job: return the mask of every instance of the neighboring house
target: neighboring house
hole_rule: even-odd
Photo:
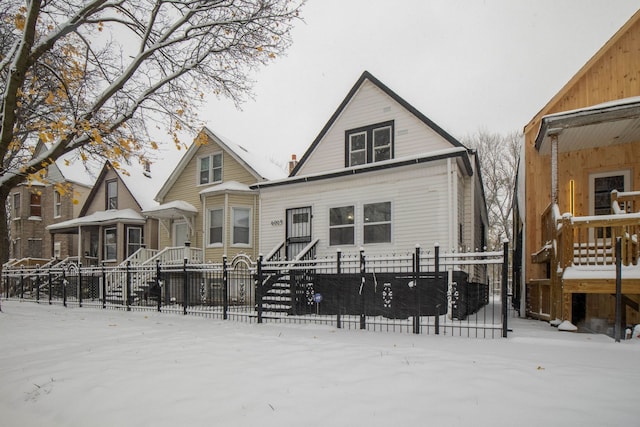
[[[224,255],[230,259],[239,254],[245,254],[254,259],[258,256],[258,229],[260,210],[257,191],[248,187],[254,183],[286,176],[284,171],[269,160],[249,151],[243,147],[220,137],[204,127],[155,197],[159,205],[144,211],[145,215],[160,220],[160,247],[182,247],[187,241],[190,247],[203,252],[203,261],[221,262]]]
[[[141,248],[148,248],[155,254],[158,249],[158,221],[144,216],[142,211],[158,205],[151,198],[166,176],[161,170],[152,172],[148,163],[144,164],[125,164],[119,169],[114,168],[111,162],[106,161],[92,189],[80,211],[78,217],[59,223],[46,227],[56,241],[66,235],[79,235],[79,243],[75,255],[83,265],[115,265],[123,262]]]
[[[514,265],[516,288],[525,295],[520,301],[521,309],[529,316],[549,320],[560,319],[605,333],[615,319],[615,237],[621,237],[623,246],[622,292],[624,296],[622,313],[623,321],[629,324],[640,323],[640,276],[637,266],[640,219],[640,46],[640,10],[603,46],[524,128],[525,144],[518,181],[519,192],[515,219],[516,253]]]
[[[11,190],[9,199],[10,239],[9,256],[13,263],[18,263],[27,258],[31,259],[36,263],[42,264],[52,259],[64,259],[77,252],[77,239],[71,235],[61,236],[57,240],[45,230],[47,226],[68,220],[77,216],[92,187],[93,179],[90,172],[81,164],[71,162],[71,155],[66,155],[47,167],[43,182],[34,181],[22,183]],[[46,149],[45,144],[39,143],[35,151]]]
[[[482,250],[486,243],[487,214],[476,152],[464,146],[369,73],[364,72],[297,164],[288,178],[254,184],[252,188],[260,190],[260,251],[268,257],[277,252],[279,258],[296,259],[311,251],[318,257],[333,255],[338,251],[356,253],[362,248],[368,254],[388,255],[413,252],[417,244],[430,251],[438,243],[443,251]]]

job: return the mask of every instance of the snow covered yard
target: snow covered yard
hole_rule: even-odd
[[[636,394],[640,380],[640,339],[618,343],[605,336],[560,332],[542,322],[509,319],[514,330],[508,339],[471,339],[458,337],[341,330],[329,326],[239,323],[168,314],[116,311],[3,301],[0,316],[0,425],[5,426],[241,426],[489,426],[606,426],[639,425],[640,407]]]

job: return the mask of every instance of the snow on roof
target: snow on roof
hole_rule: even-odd
[[[197,213],[199,211],[194,206],[187,202],[180,200],[177,200],[165,203],[144,211],[144,213],[153,213],[172,209],[189,212]]]
[[[580,113],[585,113],[594,112],[600,110],[618,107],[623,107],[631,104],[635,104],[640,103],[640,96],[631,97],[614,100],[590,106],[571,110],[558,112],[545,115],[542,119],[550,119],[556,117],[560,117]]]
[[[287,175],[286,171],[271,160],[263,152],[262,154],[255,150],[254,151],[250,151],[246,148],[217,133],[214,134],[214,135],[234,153],[261,177],[268,180],[278,179],[286,177]],[[213,134],[210,130],[209,134]]]
[[[63,176],[67,181],[74,182],[89,187],[93,186],[100,171],[100,166],[93,162],[83,162],[75,152],[71,152],[63,155],[59,158],[55,162],[58,169]]]
[[[133,196],[140,205],[143,211],[149,210],[159,206],[158,202],[153,199],[174,169],[181,158],[181,154],[172,148],[168,148],[169,153],[158,153],[157,158],[150,160],[149,170],[145,170],[145,165],[136,160],[133,161],[129,164],[121,164],[120,169],[116,171]]]
[[[228,181],[215,186],[209,187],[199,192],[200,195],[203,195],[220,192],[231,191],[245,192],[252,191],[248,185],[240,183],[236,181]]]
[[[129,208],[125,209],[115,210],[98,211],[90,215],[77,218],[50,225],[46,227],[49,230],[58,230],[87,225],[94,225],[117,222],[120,221],[134,222],[136,221],[145,222],[145,218],[134,210]]]

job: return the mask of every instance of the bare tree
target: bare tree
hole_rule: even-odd
[[[463,143],[471,148],[475,148],[478,152],[489,218],[489,244],[493,247],[499,247],[502,239],[506,238],[511,240],[512,230],[512,207],[515,189],[515,183],[520,153],[522,135],[518,132],[514,132],[504,135],[489,132],[485,130],[479,130],[478,132],[464,139]]]
[[[2,98],[0,109],[0,201],[6,202],[10,188],[24,181],[44,180],[46,167],[65,153],[77,153],[76,160],[109,159],[115,165],[148,157],[158,145],[151,135],[164,128],[178,146],[182,145],[178,135],[184,130],[199,127],[196,111],[208,95],[229,97],[238,105],[251,91],[250,73],[284,52],[291,42],[290,32],[305,0],[4,0],[0,6],[0,87]],[[6,211],[0,211],[0,236],[6,236]],[[35,155],[34,148],[39,140],[45,143],[48,149]],[[4,243],[0,247],[0,261],[7,260],[8,248]]]

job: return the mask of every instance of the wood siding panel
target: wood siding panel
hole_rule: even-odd
[[[345,150],[345,131],[351,129],[383,122],[391,120],[395,121],[394,149],[396,158],[434,151],[451,147],[450,143],[444,139],[376,86],[367,80],[363,84],[342,113],[300,169],[297,175],[314,174],[344,168]]]

